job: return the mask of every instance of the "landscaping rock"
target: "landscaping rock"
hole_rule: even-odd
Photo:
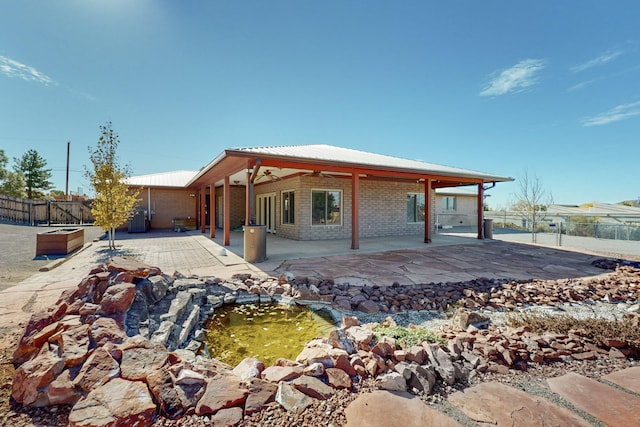
[[[313,399],[307,395],[297,390],[292,384],[285,382],[281,382],[278,386],[277,392],[274,400],[279,403],[284,409],[291,412],[300,413],[304,411],[308,407],[313,404]]]
[[[197,415],[201,415],[214,414],[220,410],[237,406],[243,406],[250,391],[245,388],[242,382],[236,376],[229,374],[219,374],[208,380],[205,392],[196,405],[195,411]]]

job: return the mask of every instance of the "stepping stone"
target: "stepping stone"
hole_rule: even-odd
[[[635,393],[640,394],[640,367],[632,367],[606,375],[602,378],[619,386]]]
[[[346,427],[367,427],[374,426],[397,427],[422,427],[427,426],[450,427],[462,427],[457,421],[429,407],[418,398],[406,392],[393,392],[377,390],[370,393],[361,395],[348,405],[344,412],[347,420]]]
[[[572,412],[565,408],[558,407],[545,399],[497,382],[490,382],[476,385],[461,392],[453,393],[448,399],[450,403],[456,407],[468,417],[477,422],[500,426],[546,426],[563,426],[588,427],[590,424]]]
[[[574,373],[568,373],[560,377],[550,378],[547,381],[552,391],[560,395],[576,407],[590,414],[604,423],[612,427],[623,427],[640,425],[640,398],[614,388],[599,382]]]

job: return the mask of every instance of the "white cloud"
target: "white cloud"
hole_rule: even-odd
[[[612,61],[623,54],[624,52],[620,50],[616,50],[607,52],[600,56],[581,64],[575,66],[570,68],[571,71],[576,73],[581,72],[585,70],[605,64]]]
[[[628,119],[640,115],[640,100],[632,103],[618,105],[608,111],[599,114],[595,116],[583,119],[582,123],[584,127],[604,125],[615,122]]]
[[[46,85],[55,84],[54,80],[34,68],[4,56],[0,55],[0,73],[12,78],[19,78],[26,81],[35,81]]]
[[[484,89],[480,92],[480,96],[492,96],[503,95],[509,93],[519,92],[530,86],[534,85],[537,81],[536,74],[545,67],[545,60],[539,59],[527,59],[521,61],[512,67],[504,70],[500,72],[488,82]]]

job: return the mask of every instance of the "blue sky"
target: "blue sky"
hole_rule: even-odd
[[[134,175],[201,168],[226,148],[235,147],[323,143],[515,177],[537,176],[557,203],[616,202],[640,197],[640,4],[636,1],[465,1],[449,2],[411,1],[149,1],[108,0],[2,1],[0,28],[0,144],[11,160],[34,148],[48,161],[56,188],[64,190],[67,141],[71,141],[70,189],[89,191],[82,169],[89,164],[87,147],[95,147],[101,125],[110,120],[120,136],[120,161],[131,165]],[[518,181],[492,188],[488,202],[495,209],[514,202]]]

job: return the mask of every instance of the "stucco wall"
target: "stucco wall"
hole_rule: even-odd
[[[443,198],[448,196],[446,195],[438,195],[436,198],[436,213],[438,214],[437,218],[440,225],[451,226],[473,226],[477,225],[477,196],[470,196],[452,195],[447,197],[456,197],[456,207],[455,211],[444,211],[443,206]]]

